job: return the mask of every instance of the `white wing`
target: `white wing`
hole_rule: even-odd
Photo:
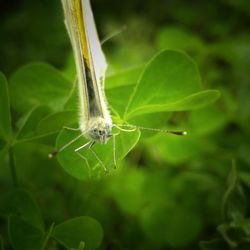
[[[65,16],[65,21],[73,49],[76,65],[78,81],[78,85],[80,104],[80,126],[83,131],[87,129],[89,120],[94,117],[101,117],[109,123],[111,123],[111,119],[105,102],[104,89],[104,84],[106,68],[107,67],[106,62],[97,33],[89,0],[62,0]]]
[[[103,83],[104,82],[106,69],[107,67],[106,61],[101,47],[100,40],[99,40],[92,12],[89,0],[82,0],[83,10],[84,15],[83,16],[85,23],[85,24],[89,47],[92,54],[94,69],[96,73],[97,78],[99,79],[103,79]]]

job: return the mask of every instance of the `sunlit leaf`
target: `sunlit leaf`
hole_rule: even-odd
[[[181,52],[166,50],[157,55],[150,61],[136,86],[127,106],[125,114],[125,118],[130,118],[139,114],[167,111],[175,111],[195,109],[203,107],[215,101],[219,96],[219,92],[215,90],[211,90],[201,91],[201,81],[199,73],[195,64],[190,58]]]
[[[216,90],[204,90],[206,91],[201,91],[187,97],[175,102],[164,105],[165,104],[159,105],[160,104],[154,105],[150,105],[142,106],[128,115],[129,118],[133,117],[136,115],[141,114],[139,115],[144,114],[156,112],[171,111],[183,111],[194,110],[202,108],[212,103],[218,99],[220,95],[220,92]]]

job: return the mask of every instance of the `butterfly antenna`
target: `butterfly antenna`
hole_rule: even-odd
[[[116,124],[113,124],[113,127],[115,127],[122,131],[127,132],[133,132],[138,128],[136,126],[130,125],[122,126],[124,125],[126,124],[120,124],[122,125],[118,124],[120,125]],[[124,127],[128,127],[131,129],[125,129],[121,127],[123,126]]]
[[[49,156],[47,157],[51,158],[55,157],[57,154],[61,152],[73,143],[83,136],[83,134],[81,134],[79,135],[75,138],[64,145],[60,148],[55,150],[47,155]]]
[[[173,131],[161,129],[154,128],[150,128],[141,126],[126,124],[117,124],[116,127],[125,127],[137,129],[146,130],[151,131],[164,133],[173,134],[180,136],[184,136],[188,134],[187,133],[186,131]]]
[[[125,25],[123,26],[119,29],[118,29],[106,36],[102,39],[101,44],[102,45],[114,37],[118,35],[127,29],[127,26]]]

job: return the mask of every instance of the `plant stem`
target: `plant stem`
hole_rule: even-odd
[[[48,242],[48,241],[50,238],[54,228],[55,223],[52,223],[52,224],[49,229],[46,235],[41,249],[44,250]]]
[[[16,188],[18,185],[18,183],[16,171],[16,163],[14,154],[13,149],[11,146],[9,149],[9,163],[11,175],[13,183],[13,184]]]

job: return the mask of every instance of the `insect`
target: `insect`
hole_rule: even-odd
[[[88,147],[106,171],[107,169],[96,154],[92,149],[93,145],[97,142],[105,145],[112,136],[112,128],[116,127],[121,130],[126,131],[132,131],[136,129],[144,129],[163,132],[172,133],[178,135],[184,135],[186,132],[176,132],[150,128],[146,128],[127,124],[120,124],[122,125],[113,124],[107,105],[104,89],[105,74],[107,66],[98,36],[91,8],[89,0],[62,0],[66,26],[73,50],[77,74],[77,81],[79,101],[79,128],[81,134],[61,148],[49,154],[49,157],[53,157],[84,135],[90,141],[74,150],[77,152],[86,147]],[[114,157],[114,164],[115,162],[115,155]]]

